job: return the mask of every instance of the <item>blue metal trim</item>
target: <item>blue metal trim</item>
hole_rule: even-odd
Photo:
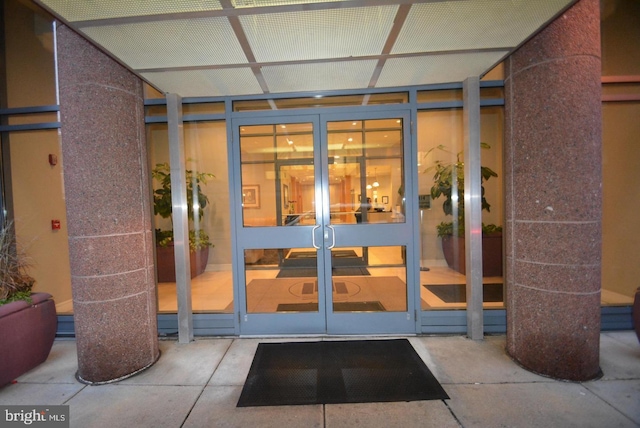
[[[46,123],[25,124],[17,125],[8,125],[0,126],[0,132],[30,131],[31,130],[40,130],[57,129],[61,128],[60,122],[50,122]]]
[[[75,330],[74,319],[73,315],[57,315],[58,321],[57,328],[56,337],[75,337]]]
[[[417,105],[417,110],[438,109],[445,109],[458,108],[463,109],[463,101],[461,100],[459,101],[443,101],[439,102],[419,103]]]
[[[622,330],[628,330],[633,329],[632,306],[607,306],[601,308],[601,331]]]
[[[202,121],[206,121],[225,120],[226,116],[226,113],[214,113],[216,114],[210,113],[212,114],[193,114],[183,115],[183,122]]]
[[[419,333],[426,334],[466,334],[466,310],[420,311],[420,320],[421,328]],[[223,313],[225,314],[194,314],[194,334],[198,336],[237,336],[238,332],[234,328],[234,314]],[[616,331],[633,329],[632,306],[601,307],[601,331]],[[506,330],[506,309],[501,309],[484,310],[483,316],[485,327],[485,334],[504,334]],[[159,336],[168,336],[177,335],[177,314],[157,314]],[[75,337],[74,319],[73,315],[58,315],[58,324],[56,337]]]
[[[499,98],[494,99],[481,99],[480,104],[481,107],[496,106],[504,106],[505,103],[503,98]]]
[[[162,105],[166,105],[166,98],[147,98],[149,99],[144,99],[144,106],[151,106]]]
[[[59,112],[59,105],[49,105],[47,106],[24,107],[16,108],[8,108],[0,109],[0,115],[8,115],[31,114],[40,113],[55,112]]]
[[[168,121],[167,116],[146,116],[145,119],[145,124],[160,123],[167,123]]]

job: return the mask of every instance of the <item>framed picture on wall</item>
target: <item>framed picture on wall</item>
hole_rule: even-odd
[[[289,209],[289,188],[286,184],[284,185],[283,186],[283,205],[284,209]]]
[[[387,196],[382,196],[382,203],[384,204],[388,204],[389,202],[389,197]]]
[[[245,185],[242,187],[243,199],[243,208],[260,208],[260,189],[259,185]]]

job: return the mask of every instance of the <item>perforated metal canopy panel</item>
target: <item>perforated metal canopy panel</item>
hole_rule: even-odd
[[[577,0],[376,0],[34,0],[82,35],[107,52],[159,90],[185,96],[212,96],[245,95],[278,92],[316,92],[373,87],[390,87],[461,81],[470,76],[481,76]]]

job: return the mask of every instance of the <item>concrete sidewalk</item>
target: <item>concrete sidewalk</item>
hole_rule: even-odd
[[[57,340],[47,362],[19,378],[17,383],[0,388],[0,404],[66,404],[70,406],[71,426],[80,428],[101,427],[366,427],[595,427],[640,427],[640,345],[633,331],[601,333],[601,367],[605,375],[597,381],[581,383],[561,382],[533,374],[521,368],[505,354],[505,336],[489,336],[483,341],[475,342],[460,336],[448,337],[408,337],[410,341],[452,399],[441,401],[235,408],[258,343],[297,340],[322,340],[317,338],[246,339],[242,338],[201,338],[188,345],[180,345],[173,341],[161,341],[162,356],[154,366],[139,375],[118,383],[100,386],[88,386],[77,382],[74,377],[77,366],[75,340]]]

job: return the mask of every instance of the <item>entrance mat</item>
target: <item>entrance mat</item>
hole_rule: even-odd
[[[333,302],[333,312],[383,312],[386,310],[380,301],[372,301],[366,302]],[[318,312],[318,302],[309,302],[307,303],[286,303],[278,304],[277,308],[277,312]]]
[[[280,270],[276,277],[277,278],[306,277],[317,277],[317,268],[291,268],[287,269],[285,268]],[[355,276],[370,275],[370,272],[364,267],[340,267],[336,268],[332,268],[332,276]]]
[[[439,298],[446,303],[466,303],[466,284],[444,284],[442,285],[422,285]],[[503,302],[503,284],[499,283],[490,283],[488,284],[483,284],[483,302]]]
[[[238,402],[236,407],[292,405],[437,400],[450,398],[406,339],[387,340],[331,341],[283,343],[260,343]]]

